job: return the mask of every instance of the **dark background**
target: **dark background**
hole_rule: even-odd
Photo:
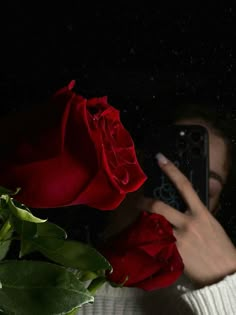
[[[1,114],[25,110],[37,103],[46,100],[56,90],[65,85],[72,79],[77,79],[76,91],[86,96],[108,95],[111,104],[120,109],[122,120],[136,142],[145,131],[146,126],[156,122],[161,111],[172,109],[176,101],[184,99],[210,101],[216,104],[216,109],[222,113],[222,119],[228,119],[229,123],[234,123],[236,118],[236,105],[235,101],[236,85],[236,53],[235,48],[236,32],[236,7],[228,5],[217,7],[215,3],[210,7],[193,4],[189,7],[181,5],[151,6],[126,5],[118,8],[113,4],[109,6],[87,3],[85,6],[84,1],[65,1],[61,3],[48,4],[29,2],[10,1],[1,11],[2,16],[1,37],[1,76],[0,80],[1,98]],[[226,211],[221,219],[231,237],[236,240],[236,223],[233,203],[228,200],[231,205],[231,212]]]

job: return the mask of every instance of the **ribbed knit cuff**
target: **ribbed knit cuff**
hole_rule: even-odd
[[[191,291],[184,293],[181,297],[191,308],[195,314],[208,315],[236,315],[236,273],[226,277],[221,281],[215,284],[202,288],[198,290]]]

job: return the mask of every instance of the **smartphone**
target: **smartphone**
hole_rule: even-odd
[[[161,131],[153,133],[148,141],[144,146],[144,152],[143,169],[148,178],[144,184],[144,196],[161,200],[176,209],[182,212],[186,211],[188,207],[185,203],[179,192],[171,181],[160,168],[157,162],[156,154],[160,152],[164,154],[168,159],[172,161],[189,180],[202,201],[208,208],[209,204],[208,196],[209,182],[209,137],[207,129],[200,125],[172,125]]]

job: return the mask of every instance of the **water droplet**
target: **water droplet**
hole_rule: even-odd
[[[121,183],[124,185],[126,185],[129,181],[129,175],[127,171],[123,179],[121,179]]]

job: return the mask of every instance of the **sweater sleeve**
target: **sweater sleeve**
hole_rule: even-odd
[[[182,280],[171,287],[164,289],[147,292],[140,289],[124,287],[122,288],[113,288],[107,283],[97,292],[94,303],[84,305],[80,310],[78,315],[109,315],[113,314],[118,315],[189,315],[236,315],[236,273],[226,277],[221,281],[215,284],[195,291],[187,282],[182,281]]]
[[[233,274],[226,277],[221,281],[215,284],[202,288],[198,290],[188,291],[182,294],[180,304],[187,304],[192,310],[193,314],[200,315],[235,315],[236,313],[236,273]],[[183,315],[186,313],[182,313]]]

